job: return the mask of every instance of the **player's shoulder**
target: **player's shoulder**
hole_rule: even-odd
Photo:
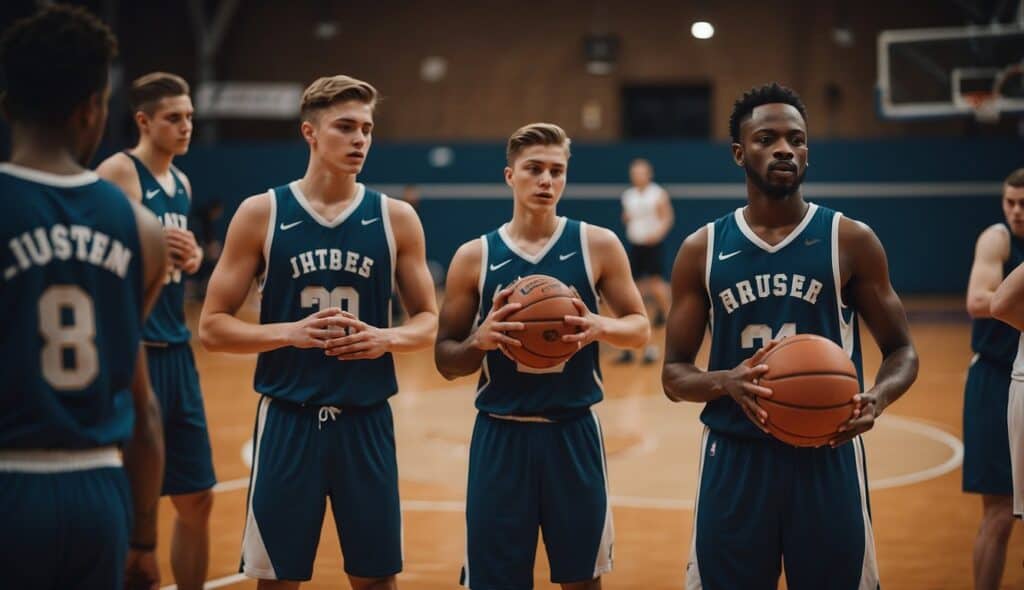
[[[387,208],[387,212],[393,221],[398,220],[419,219],[414,207],[409,203],[401,199],[391,197],[384,193],[380,193],[383,203]],[[368,188],[367,190],[373,190]]]
[[[187,194],[191,200],[193,194],[191,182],[187,174],[178,167],[171,163],[171,168],[180,180],[184,186]]]
[[[125,152],[117,152],[104,160],[96,169],[96,173],[102,178],[116,185],[130,198],[134,200],[141,199],[141,190],[137,168],[131,158]]]

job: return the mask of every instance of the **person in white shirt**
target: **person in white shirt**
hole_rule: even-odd
[[[662,244],[674,223],[674,213],[668,193],[660,186],[653,182],[653,168],[648,160],[639,158],[631,162],[629,172],[632,186],[622,194],[623,218],[629,247],[629,254],[633,275],[645,301],[653,300],[655,307],[648,316],[654,318],[655,326],[662,325],[669,306],[670,291],[663,274]],[[650,343],[644,350],[643,361],[648,365],[658,359],[658,348]],[[626,363],[633,361],[633,352],[625,349],[617,362]]]

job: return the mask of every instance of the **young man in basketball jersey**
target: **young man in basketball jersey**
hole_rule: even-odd
[[[668,193],[659,185],[653,181],[653,167],[647,159],[637,158],[630,163],[629,173],[632,186],[622,194],[622,220],[625,225],[627,239],[630,243],[629,256],[634,278],[644,298],[653,298],[655,325],[662,323],[670,305],[670,290],[663,276],[662,258],[663,244],[674,223],[674,213]],[[657,360],[658,352],[656,345],[648,344],[645,348],[643,356],[644,365],[653,363]],[[624,363],[633,362],[633,352],[625,349],[616,362]]]
[[[133,587],[158,588],[159,578],[155,557],[157,503],[163,466],[162,434],[158,407],[151,390],[140,344],[142,323],[162,285],[166,252],[158,221],[143,208],[129,203],[117,188],[84,168],[95,152],[106,124],[110,64],[117,51],[111,30],[84,9],[52,5],[13,25],[0,42],[0,57],[7,88],[1,105],[11,130],[12,160],[0,165],[0,323],[4,328],[0,357],[0,559],[4,588],[111,590],[127,582]]]
[[[667,328],[667,354],[663,374],[664,391],[671,400],[706,403],[700,419],[705,423],[692,546],[686,573],[686,588],[759,590],[776,587],[783,562],[790,590],[877,588],[879,583],[870,516],[863,446],[859,435],[873,427],[874,420],[909,388],[916,376],[918,363],[901,302],[889,282],[886,256],[880,241],[866,225],[804,200],[800,188],[808,163],[808,135],[804,105],[793,91],[773,83],[745,93],[735,104],[730,121],[734,161],[745,170],[748,204],[692,233],[682,245],[675,262],[672,279],[673,301]],[[853,415],[827,447],[794,448],[765,434],[767,415],[755,399],[773,394],[756,380],[768,370],[759,360],[780,338],[801,333],[823,335],[844,348],[861,374],[861,364],[856,315],[863,316],[884,357],[873,387],[855,397]],[[707,372],[693,364],[709,324],[712,338]]]
[[[591,406],[603,399],[597,341],[620,347],[642,347],[651,330],[621,242],[610,230],[556,215],[556,207],[566,184],[570,140],[556,124],[536,123],[519,128],[508,141],[505,181],[513,190],[513,219],[485,236],[461,245],[451,263],[435,353],[437,368],[449,380],[482,369],[476,401],[478,413],[471,442],[467,503],[467,554],[461,577],[463,586],[478,589],[532,589],[538,529],[542,530],[554,581],[571,590],[600,589],[600,576],[611,570],[613,533],[601,428]],[[580,333],[562,337],[579,345],[581,350],[560,366],[538,371],[513,362],[498,348],[522,346],[505,331],[523,329],[523,324],[506,320],[520,305],[506,303],[516,279],[533,274],[551,275],[577,291],[580,317],[568,316],[565,321],[580,328]],[[597,315],[598,297],[603,299],[615,317]]]
[[[1002,204],[1005,221],[988,228],[978,237],[967,295],[967,310],[973,319],[971,344],[974,354],[969,369],[965,388],[963,421],[964,439],[963,488],[966,492],[982,494],[983,514],[974,547],[974,581],[976,590],[998,589],[1004,568],[1007,546],[1013,527],[1011,463],[1006,414],[1013,361],[1017,351],[1020,334],[1011,326],[992,318],[991,307],[992,297],[1005,276],[1024,261],[1024,168],[1012,173],[1004,182]]]
[[[1012,368],[1007,407],[1007,423],[1010,455],[1012,486],[1012,513],[1018,518],[1024,518],[1024,334],[1022,334]],[[1024,331],[1024,265],[1018,265],[999,286],[991,299],[990,307],[993,317],[1007,323],[1019,331]],[[1004,185],[1004,199],[1020,200],[1024,198],[1024,170],[1018,170],[1009,177]]]
[[[193,110],[187,83],[181,78],[170,73],[156,72],[135,79],[129,90],[130,104],[139,133],[139,142],[134,149],[112,155],[97,168],[97,174],[119,186],[131,200],[151,210],[162,222],[172,263],[160,297],[143,330],[147,362],[154,390],[161,403],[166,461],[162,495],[170,496],[176,512],[171,548],[171,564],[175,582],[180,590],[200,590],[206,578],[209,549],[208,521],[213,501],[212,487],[216,483],[202,397],[184,314],[184,286],[181,273],[196,274],[202,262],[202,252],[187,225],[191,201],[191,186],[186,176],[172,164],[173,157],[187,153],[191,136]]]
[[[251,481],[241,569],[246,575],[260,579],[260,589],[297,588],[300,581],[310,579],[327,499],[330,499],[350,583],[355,590],[396,588],[395,575],[402,567],[401,526],[394,435],[388,398],[398,392],[392,354],[429,348],[436,332],[437,314],[433,286],[426,264],[424,233],[412,206],[381,194],[355,181],[371,146],[376,90],[365,82],[342,75],[318,79],[303,92],[301,133],[311,149],[305,177],[243,201],[231,222],[223,252],[210,282],[200,324],[200,337],[210,350],[240,353],[259,353],[254,384],[259,395]],[[259,325],[235,316],[257,277],[262,296]],[[390,301],[395,286],[410,318],[402,327],[390,327]]]

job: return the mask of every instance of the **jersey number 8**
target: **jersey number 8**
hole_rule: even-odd
[[[44,378],[55,390],[81,390],[90,385],[99,373],[99,357],[95,342],[95,316],[92,298],[78,285],[54,285],[44,291],[38,302],[40,333],[44,340],[41,356],[42,373]],[[70,350],[71,358],[66,357]],[[71,321],[64,321],[68,316]]]

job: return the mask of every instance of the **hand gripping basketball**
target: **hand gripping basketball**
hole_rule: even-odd
[[[514,284],[508,300],[512,304],[518,303],[522,307],[507,316],[507,320],[520,323],[523,328],[509,331],[508,335],[521,343],[519,347],[503,347],[503,352],[519,365],[534,369],[548,369],[563,364],[577,352],[583,344],[593,340],[599,331],[599,324],[587,317],[588,311],[579,299],[576,292],[556,278],[545,275],[531,275],[520,279]]]
[[[768,370],[768,366],[762,363],[762,359],[778,344],[778,340],[771,340],[749,358],[727,372],[725,380],[722,384],[723,389],[734,400],[751,422],[764,432],[769,433],[765,425],[768,417],[767,413],[757,402],[757,398],[771,398],[773,391],[767,387],[759,385],[758,381]]]
[[[495,293],[490,311],[484,320],[474,333],[472,343],[474,347],[485,351],[496,350],[500,346],[521,347],[523,343],[505,333],[509,331],[520,331],[525,328],[525,324],[517,321],[507,321],[508,316],[522,307],[521,303],[508,303],[508,299],[515,286],[509,286]]]

